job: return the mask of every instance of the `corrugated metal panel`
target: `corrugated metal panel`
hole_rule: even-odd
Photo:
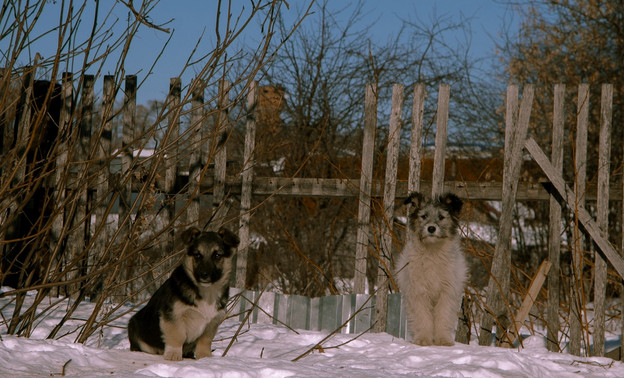
[[[345,323],[351,316],[356,315],[340,331],[340,333],[358,333],[365,332],[371,329],[374,311],[375,299],[366,294],[356,294],[338,295],[313,298],[269,292],[242,291],[232,287],[230,292],[232,297],[240,293],[241,297],[234,305],[233,315],[239,313],[239,319],[244,321],[247,311],[253,311],[247,321],[254,323],[263,323],[282,324],[295,329],[333,332]],[[397,337],[406,338],[406,322],[400,293],[393,293],[388,295],[388,309],[386,327],[386,332]],[[257,307],[253,306],[254,300],[258,303]]]

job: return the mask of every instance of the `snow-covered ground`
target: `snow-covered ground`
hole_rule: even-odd
[[[507,349],[458,344],[452,347],[421,347],[384,333],[380,334],[366,333],[362,335],[335,334],[321,346],[295,362],[293,360],[300,356],[329,334],[322,332],[291,330],[280,325],[258,324],[245,325],[226,355],[222,356],[240,325],[237,320],[229,319],[221,326],[214,343],[214,357],[200,360],[166,361],[160,356],[130,351],[125,326],[131,314],[127,314],[100,330],[83,345],[72,343],[83,320],[91,314],[92,304],[84,303],[58,335],[65,335],[56,340],[45,340],[47,334],[63,315],[67,305],[65,301],[39,320],[31,338],[24,338],[6,335],[6,324],[0,321],[0,376],[5,377],[70,375],[75,376],[113,376],[117,377],[144,376],[167,376],[184,377],[203,376],[250,377],[260,376],[281,377],[291,376],[306,377],[340,376],[345,377],[434,376],[457,377],[575,377],[579,376],[624,377],[624,364],[607,358],[582,358],[560,353],[547,352],[542,337],[533,336],[525,340],[523,349]],[[1,319],[9,319],[14,307],[10,298],[1,298],[0,303]]]

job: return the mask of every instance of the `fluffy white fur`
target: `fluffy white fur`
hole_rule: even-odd
[[[457,225],[455,220],[454,222],[440,222],[442,230],[434,237],[422,236],[417,225],[409,231],[411,233],[396,266],[398,270],[397,276],[398,284],[403,295],[406,312],[407,325],[412,337],[412,342],[421,345],[454,345],[454,330],[458,320],[458,315],[467,275],[467,264],[460,243],[460,239],[456,229]],[[421,226],[427,234],[427,229],[432,230],[431,222]],[[440,227],[436,223],[434,227]],[[445,233],[444,227],[448,228]]]

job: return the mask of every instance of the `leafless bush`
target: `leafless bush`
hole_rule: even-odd
[[[235,10],[229,1],[215,3],[215,47],[209,52],[193,51],[179,75],[192,68],[197,77],[183,87],[179,80],[172,80],[170,95],[145,107],[136,104],[137,76],[127,75],[123,64],[136,42],[137,31],[148,29],[166,36],[170,33],[167,24],[152,20],[149,15],[159,1],[126,2],[119,0],[104,7],[100,2],[3,2],[0,37],[9,47],[2,55],[0,90],[0,113],[2,149],[0,201],[2,252],[0,283],[15,288],[1,295],[15,297],[15,309],[8,320],[8,333],[29,336],[46,307],[42,299],[49,295],[63,295],[75,299],[66,316],[48,336],[54,338],[78,305],[87,298],[95,303],[94,310],[75,340],[83,342],[98,328],[109,321],[118,307],[102,304],[141,300],[150,287],[162,280],[179,256],[175,240],[176,230],[193,225],[206,226],[214,217],[213,204],[200,211],[198,206],[202,188],[223,143],[231,131],[229,124],[246,115],[243,111],[220,119],[237,105],[259,70],[280,45],[270,43],[276,32],[276,20],[284,1],[250,1],[242,10]],[[234,45],[242,31],[252,24],[261,23],[265,33],[245,64]],[[49,35],[58,36],[57,52],[49,57],[30,56],[30,48],[34,41]],[[45,12],[58,12],[59,24],[42,31],[38,16]],[[127,26],[119,32],[113,10],[129,14]],[[37,290],[35,302],[22,307],[25,291]],[[102,67],[112,59],[115,67],[113,75],[101,76]],[[212,89],[227,81],[237,90],[228,93]],[[93,19],[89,35],[78,33],[83,21]],[[104,79],[101,98],[94,89],[94,82]],[[191,170],[189,181],[176,180],[185,169]],[[220,197],[214,208],[222,208],[228,199]],[[74,71],[58,83],[57,78],[65,71]],[[234,64],[237,68],[236,76],[231,76]]]

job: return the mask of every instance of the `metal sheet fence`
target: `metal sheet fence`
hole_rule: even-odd
[[[231,288],[230,294],[234,301],[231,313],[238,317],[240,321],[247,321],[251,323],[272,324],[280,324],[295,329],[334,332],[346,334],[357,334],[371,330],[374,325],[374,311],[376,303],[376,295],[359,294],[333,295],[313,298],[297,295],[291,295],[272,292],[251,291]],[[386,332],[397,337],[406,338],[406,321],[404,309],[402,305],[402,297],[400,293],[390,293],[387,298]]]

